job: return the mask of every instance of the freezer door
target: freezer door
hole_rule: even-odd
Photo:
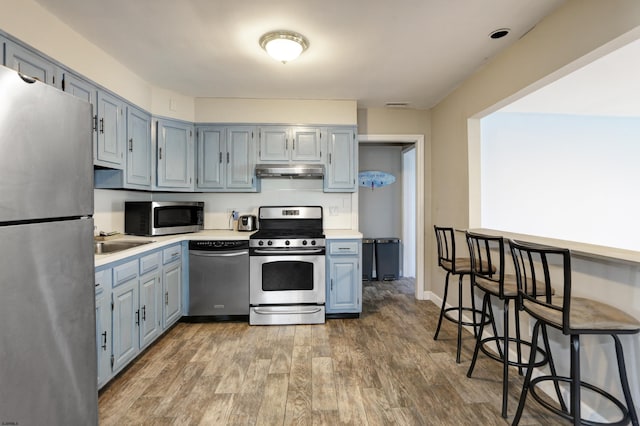
[[[7,226],[0,226],[0,419],[3,424],[30,425],[97,425],[97,368],[95,330],[95,305],[92,218],[68,221]]]
[[[93,214],[92,116],[90,104],[43,83],[23,78],[16,72],[0,65],[0,223],[48,218],[89,216]]]

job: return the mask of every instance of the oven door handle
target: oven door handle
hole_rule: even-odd
[[[194,250],[190,250],[188,254],[192,255],[204,257],[235,257],[245,255],[249,253],[248,251],[232,252],[222,252],[224,253],[216,252],[200,251]]]
[[[293,308],[290,310],[271,310],[267,308],[263,309],[259,307],[254,307],[254,313],[264,315],[285,314],[311,314],[320,312],[322,309],[319,307],[303,307],[297,306],[299,307]]]
[[[255,249],[254,252],[256,254],[278,254],[282,255],[295,254],[313,254],[322,253],[323,249],[321,248],[319,249],[309,249],[299,250],[265,249]]]

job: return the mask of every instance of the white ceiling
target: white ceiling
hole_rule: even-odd
[[[270,98],[281,99],[342,99],[357,100],[360,107],[382,107],[388,102],[408,102],[411,108],[430,108],[448,94],[487,60],[519,38],[565,1],[558,0],[261,0],[35,0],[76,31],[124,64],[151,84],[192,97]],[[268,57],[257,43],[261,35],[274,29],[286,29],[303,33],[309,40],[311,47],[297,60],[284,65]],[[489,39],[489,32],[506,27],[513,31],[506,37],[498,40]]]

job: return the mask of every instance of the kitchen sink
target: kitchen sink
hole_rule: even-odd
[[[107,254],[117,252],[147,244],[154,242],[155,241],[139,241],[141,240],[133,241],[114,241],[94,242],[94,254]]]

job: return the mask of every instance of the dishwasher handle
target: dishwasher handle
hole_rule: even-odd
[[[208,251],[194,250],[190,250],[189,253],[191,255],[203,257],[236,257],[250,254],[249,253],[248,250],[229,252],[216,252]]]

